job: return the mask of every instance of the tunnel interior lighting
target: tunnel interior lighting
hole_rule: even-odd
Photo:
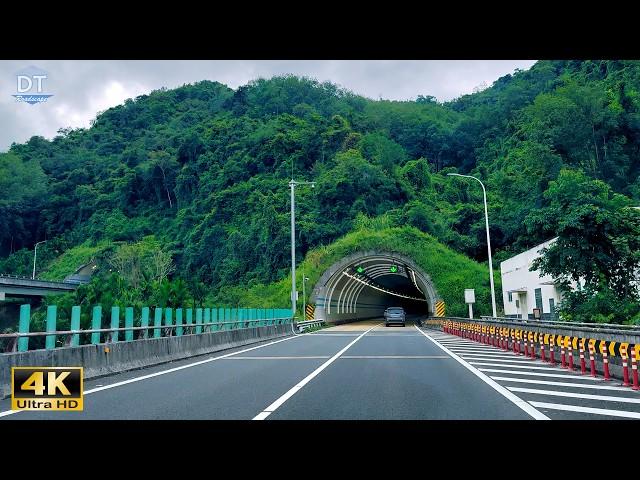
[[[374,289],[385,293],[394,296],[418,301],[427,302],[427,300],[423,298],[414,297],[405,295],[391,291],[380,286],[376,284],[370,280],[366,278],[362,279],[357,277],[350,274],[347,271],[343,271],[343,275],[353,279]]]

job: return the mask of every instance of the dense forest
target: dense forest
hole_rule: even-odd
[[[562,224],[562,217],[586,206],[600,209],[606,224],[613,211],[640,204],[640,61],[539,61],[530,69],[499,78],[487,89],[442,104],[426,93],[413,101],[368,100],[327,82],[289,76],[255,80],[235,90],[214,81],[205,81],[171,90],[160,89],[99,113],[89,129],[62,129],[52,141],[36,136],[0,155],[0,273],[30,274],[34,242],[49,239],[39,250],[39,271],[53,279],[62,253],[80,249],[107,256],[110,267],[126,265],[137,273],[125,279],[110,278],[114,291],[171,298],[213,298],[228,287],[273,283],[289,273],[289,178],[316,181],[316,189],[300,191],[297,197],[298,258],[351,232],[359,218],[377,218],[389,227],[414,227],[475,260],[487,261],[481,188],[476,183],[445,176],[450,172],[475,174],[486,182],[495,266],[508,257],[559,234],[575,235],[583,232]],[[638,264],[632,240],[620,271]],[[559,183],[583,195],[563,202],[558,193]],[[594,279],[592,283],[619,291],[620,278]],[[635,222],[625,238],[638,234],[636,215],[619,221]],[[639,308],[631,302],[627,315],[637,316]],[[67,267],[78,267],[67,257]],[[141,257],[148,260],[131,268]]]

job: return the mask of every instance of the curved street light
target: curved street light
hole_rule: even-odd
[[[485,218],[486,232],[488,253],[488,257],[490,276],[491,295],[492,299],[492,305],[493,317],[496,318],[497,316],[493,272],[491,250],[490,238],[489,229],[488,214],[486,192],[484,184],[477,178],[473,176],[467,175],[463,175],[455,173],[448,173],[447,176],[454,176],[474,179],[475,180],[480,183],[483,191]]]
[[[39,244],[47,242],[49,240],[46,240],[38,242],[35,244],[34,253],[33,270],[32,275],[32,279],[35,279],[36,264],[37,252],[37,248]]]
[[[296,181],[292,178],[289,184],[290,188],[291,204],[291,263],[292,281],[291,292],[292,314],[292,318],[295,317],[297,305],[296,306],[297,294],[296,287],[295,242],[295,187],[299,185],[309,185],[313,188],[315,188],[315,182],[300,182]]]

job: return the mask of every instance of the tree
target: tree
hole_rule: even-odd
[[[579,285],[593,296],[608,292],[620,301],[635,303],[639,300],[636,275],[640,268],[640,214],[637,209],[629,208],[632,204],[628,198],[616,193],[604,182],[591,179],[580,171],[563,169],[557,179],[551,182],[544,196],[549,205],[532,213],[527,218],[526,223],[529,233],[539,230],[557,235],[557,240],[549,247],[543,250],[543,255],[533,262],[531,270],[539,269],[544,274],[552,275],[562,289],[568,293],[576,289],[572,285]]]

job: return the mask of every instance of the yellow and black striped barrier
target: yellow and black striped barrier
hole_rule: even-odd
[[[305,319],[308,320],[313,320],[314,318],[315,309],[315,305],[309,304],[306,306]]]
[[[435,302],[435,316],[438,317],[444,317],[445,315],[445,305],[444,301],[440,300],[439,300]]]

